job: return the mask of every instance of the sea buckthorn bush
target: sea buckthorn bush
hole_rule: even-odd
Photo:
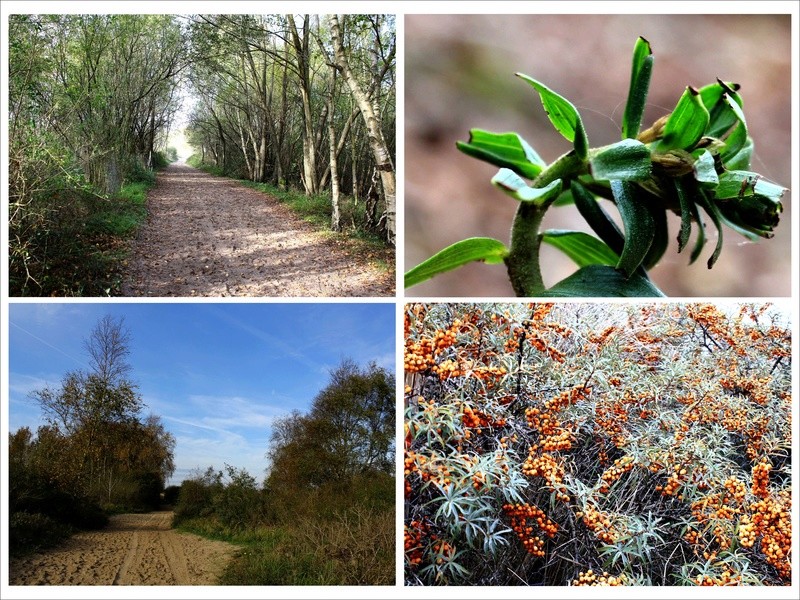
[[[789,585],[791,581],[791,336],[787,318],[768,304],[740,304],[728,309],[711,304],[522,304],[417,303],[405,305],[405,580],[409,585]]]

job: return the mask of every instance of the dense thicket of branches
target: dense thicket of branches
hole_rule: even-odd
[[[341,18],[305,15],[204,15],[193,18],[188,28],[192,50],[191,83],[196,102],[187,134],[201,161],[219,167],[223,172],[287,188],[295,187],[313,195],[331,187],[333,209],[332,228],[339,229],[338,197],[339,189],[367,202],[367,227],[380,232],[389,241],[394,242],[395,64],[394,17],[385,15],[348,15]]]
[[[185,38],[177,19],[166,15],[9,15],[9,222],[11,293],[20,294],[48,293],[41,280],[55,267],[65,239],[74,235],[70,221],[88,221],[92,207],[86,200],[117,193],[124,182],[145,178],[156,161],[156,150],[165,148],[167,131],[177,109],[176,95],[186,60]]]
[[[27,426],[11,434],[9,444],[9,509],[11,514],[20,513],[27,515],[18,520],[23,530],[30,523],[32,515],[41,515],[33,523],[48,519],[81,526],[103,524],[100,506],[132,509],[157,508],[166,481],[174,471],[173,453],[175,440],[156,415],[142,416],[144,405],[135,385],[127,376],[130,367],[126,360],[129,350],[129,336],[122,322],[105,316],[85,342],[92,369],[67,372],[58,388],[44,388],[33,392],[30,397],[40,405],[47,423],[34,434]]]

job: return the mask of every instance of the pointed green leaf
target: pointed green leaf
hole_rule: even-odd
[[[548,297],[663,297],[664,295],[649,279],[637,273],[628,278],[612,267],[605,265],[589,265],[581,269],[572,275],[559,282],[541,295]]]
[[[746,134],[745,129],[739,125],[726,140],[726,147],[722,152],[720,156],[725,168],[731,170],[749,170],[754,146],[752,139],[748,137],[741,141],[741,133]]]
[[[622,252],[624,245],[624,238],[616,224],[606,212],[595,197],[582,185],[574,179],[571,183],[572,195],[579,212],[599,237],[604,242],[618,255]]]
[[[622,181],[611,181],[611,189],[613,194],[624,225],[624,236],[625,242],[617,267],[627,276],[631,276],[642,263],[654,239],[655,227],[651,214],[639,194],[640,189],[633,183]]]
[[[546,204],[550,201],[555,200],[561,192],[562,187],[562,183],[561,179],[556,179],[549,184],[542,188],[535,188],[528,186],[525,181],[510,169],[503,168],[492,178],[491,183],[504,191],[510,196],[522,202],[533,202],[538,205],[542,205]]]
[[[658,152],[665,152],[675,148],[687,150],[691,150],[704,134],[709,122],[709,114],[702,101],[697,90],[689,85],[665,124],[662,138],[658,145]]]
[[[737,92],[739,85],[734,83],[726,83],[718,80],[717,83],[711,84],[700,89],[699,93],[702,102],[709,114],[709,123],[705,135],[717,138],[721,137],[739,120],[744,120],[738,118],[735,110],[732,110],[731,103],[735,104],[740,113],[741,99]]]
[[[582,121],[578,112],[573,104],[538,81],[522,73],[515,74],[534,87],[539,94],[544,109],[553,125],[568,141],[573,142],[577,156],[582,159],[587,158],[588,148],[588,141]]]
[[[647,98],[653,63],[653,56],[649,42],[644,38],[640,36],[637,40],[634,48],[631,77],[627,101],[622,121],[622,138],[634,138],[638,135]]]
[[[646,145],[634,139],[625,139],[614,144],[599,149],[590,159],[590,172],[595,179],[602,180],[642,180],[648,178],[651,172],[651,166],[650,151]]]
[[[445,248],[436,254],[410,270],[404,275],[404,287],[408,288],[441,273],[451,270],[473,261],[481,261],[490,264],[501,263],[508,253],[508,251],[503,243],[491,238],[468,238]]]
[[[616,265],[619,256],[600,240],[584,232],[560,230],[548,230],[542,233],[542,241],[562,251],[580,267],[592,264],[602,264],[612,266]]]
[[[457,148],[468,155],[496,166],[512,169],[521,176],[533,179],[538,175],[546,164],[530,145],[516,133],[495,133],[477,129],[471,129],[469,142],[457,142]]]

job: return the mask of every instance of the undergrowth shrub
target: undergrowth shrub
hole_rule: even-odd
[[[765,305],[742,304],[737,314],[708,304],[623,306],[582,304],[410,304],[405,311],[405,577],[408,584],[563,585],[786,585],[791,581],[790,334],[784,319]]]
[[[56,545],[72,533],[72,528],[41,513],[31,513],[24,511],[12,512],[9,517],[9,549],[11,554],[16,556],[33,552]]]

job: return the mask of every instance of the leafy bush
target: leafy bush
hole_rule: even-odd
[[[215,472],[210,466],[205,473],[197,475],[191,479],[187,479],[182,483],[174,511],[176,525],[188,519],[199,517],[206,517],[214,514],[215,500],[223,488],[221,472]]]
[[[262,521],[263,510],[262,505],[262,496],[254,478],[245,470],[226,465],[226,469],[229,481],[214,499],[214,508],[216,516],[224,526],[234,531],[240,531],[255,526]]]
[[[414,584],[573,585],[672,585],[787,584],[791,579],[790,355],[792,338],[783,320],[766,306],[742,305],[736,314],[707,304],[630,306],[575,304],[564,305],[416,304],[406,306],[405,541],[406,582]]]
[[[68,526],[40,513],[31,513],[24,511],[10,513],[9,520],[9,550],[12,555],[16,556],[36,551],[56,545],[72,533],[72,529]]]

